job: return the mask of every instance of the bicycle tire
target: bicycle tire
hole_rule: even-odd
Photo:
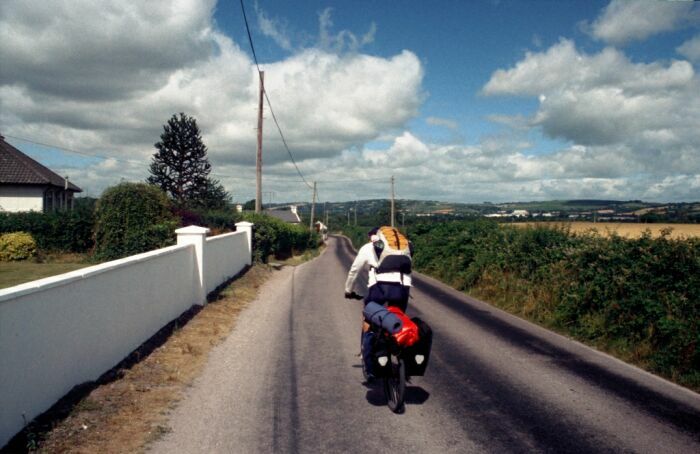
[[[402,359],[394,355],[390,355],[391,367],[391,374],[383,379],[384,385],[384,393],[387,400],[388,407],[395,413],[402,413],[404,409],[405,387],[406,383],[405,368],[405,363]]]

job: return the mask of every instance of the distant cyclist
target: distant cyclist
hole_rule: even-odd
[[[357,296],[354,290],[359,273],[367,272],[368,288],[364,300],[365,304],[372,301],[381,304],[399,307],[404,313],[407,307],[411,283],[411,259],[412,247],[405,237],[392,227],[372,228],[368,233],[368,242],[361,247],[348,273],[345,285],[345,298],[352,298]],[[369,329],[369,325],[363,321],[362,340],[362,348],[366,374],[371,378],[369,355],[364,353],[369,352],[373,333]]]

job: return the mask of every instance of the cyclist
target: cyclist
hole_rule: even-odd
[[[359,274],[367,271],[367,294],[364,300],[365,305],[371,301],[381,304],[398,307],[404,312],[406,311],[411,284],[411,275],[398,272],[377,273],[380,250],[375,243],[382,242],[377,235],[379,229],[375,227],[368,232],[368,242],[361,247],[348,273],[345,285],[345,298],[351,298],[359,296],[353,291]],[[363,318],[363,325],[361,343],[365,371],[369,380],[373,379],[369,352],[372,340],[374,334],[369,329],[369,325]]]

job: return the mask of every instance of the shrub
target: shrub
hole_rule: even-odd
[[[317,247],[320,242],[320,236],[315,232],[310,232],[305,226],[289,224],[264,214],[244,213],[243,220],[254,223],[253,232],[253,254],[255,262],[264,263],[268,262],[268,257],[273,256],[277,258],[287,258],[293,254]]]
[[[0,236],[0,261],[8,261],[25,260],[34,257],[36,253],[36,244],[32,236],[25,232],[16,232],[14,233],[7,233]]]
[[[97,203],[96,210],[95,241],[95,255],[97,259],[111,260],[147,251],[174,244],[173,232],[177,223],[171,212],[170,203],[165,193],[156,187],[142,183],[122,183],[106,190]]]
[[[38,248],[44,251],[77,252],[81,253],[90,250],[93,246],[94,213],[93,204],[88,200],[76,199],[76,206],[74,210],[51,213],[30,212],[12,213],[0,213],[0,233],[23,231],[31,234],[35,240]]]

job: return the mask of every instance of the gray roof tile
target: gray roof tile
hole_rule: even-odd
[[[63,188],[65,183],[64,178],[54,172],[23,153],[5,141],[4,137],[0,136],[0,184],[23,184],[50,185]],[[70,189],[76,192],[83,192],[80,188],[69,182],[68,185]]]

